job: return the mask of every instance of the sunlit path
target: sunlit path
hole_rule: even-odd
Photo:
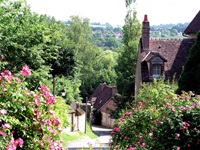
[[[105,128],[100,126],[92,126],[92,131],[93,129],[94,133],[98,135],[99,137],[95,139],[89,139],[81,140],[70,142],[67,146],[68,150],[75,150],[83,148],[89,148],[89,146],[92,146],[94,150],[95,149],[108,150],[109,144],[111,140],[110,131],[111,133],[112,129]]]

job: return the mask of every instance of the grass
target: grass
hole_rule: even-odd
[[[95,134],[93,132],[91,128],[89,123],[87,121],[86,128],[86,134],[82,132],[78,131],[67,133],[68,132],[64,132],[60,134],[60,138],[63,142],[63,146],[66,147],[68,143],[72,141],[84,139],[89,138],[95,138],[99,137]]]
[[[94,133],[91,128],[90,124],[87,122],[86,127],[86,135],[87,135],[91,138],[96,138],[99,137],[95,134]]]

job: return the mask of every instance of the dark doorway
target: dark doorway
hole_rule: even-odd
[[[96,110],[94,110],[93,113],[93,124],[96,125],[101,125],[102,115],[100,111]]]

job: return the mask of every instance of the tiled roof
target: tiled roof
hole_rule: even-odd
[[[91,101],[94,97],[96,100],[93,107],[98,110],[100,110],[101,107],[111,98],[117,93],[117,87],[110,87],[108,86],[104,83],[100,84],[95,90],[94,93],[90,96],[89,101]]]
[[[105,113],[106,113],[110,114],[111,110],[115,110],[116,108],[116,103],[111,99],[109,99],[101,108],[100,110]]]
[[[160,57],[165,63],[167,60],[161,56],[158,52],[149,52],[144,58],[142,61],[147,61],[147,62],[156,57]]]
[[[188,26],[185,30],[184,33],[186,34],[195,33],[200,30],[200,10]]]
[[[149,42],[149,49],[150,53],[156,53],[158,54],[167,60],[167,62],[165,62],[164,70],[167,77],[171,79],[175,74],[177,78],[180,75],[181,71],[182,68],[185,62],[188,55],[189,51],[191,47],[194,42],[194,39],[155,39],[151,38]],[[142,52],[141,55],[141,60],[144,60],[146,56],[147,57],[148,53],[146,52]]]

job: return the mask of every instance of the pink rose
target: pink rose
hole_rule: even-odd
[[[21,148],[24,142],[23,139],[19,138],[18,139],[14,141],[14,145],[17,147],[18,144]]]
[[[27,65],[23,66],[21,73],[23,76],[30,76],[31,75],[31,71]]]
[[[35,97],[34,102],[38,107],[40,104],[40,99],[37,97]]]
[[[4,134],[4,132],[0,130],[0,135],[4,136],[5,138],[6,134],[5,132]]]
[[[4,115],[8,112],[4,109],[1,109],[0,112],[0,113]]]
[[[4,128],[10,128],[11,127],[9,123],[6,123],[1,126]]]

